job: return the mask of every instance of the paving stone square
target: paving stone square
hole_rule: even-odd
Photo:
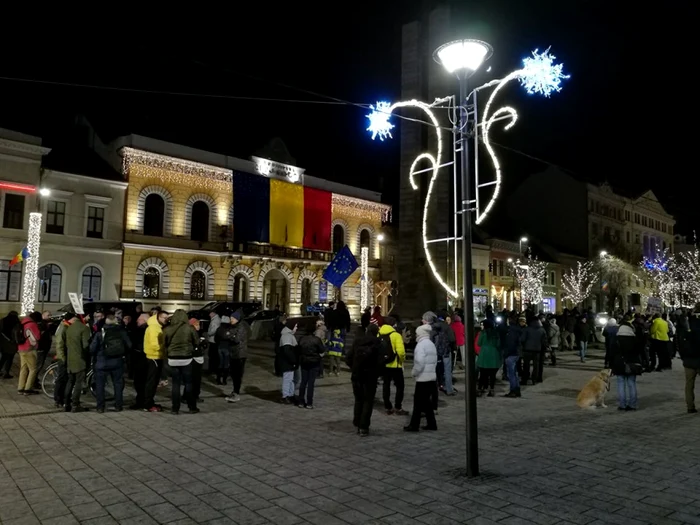
[[[481,477],[465,478],[465,411],[461,380],[456,385],[460,392],[455,398],[441,397],[437,432],[403,433],[407,418],[385,415],[378,399],[369,438],[359,438],[352,425],[352,393],[348,373],[318,380],[314,411],[278,404],[279,380],[272,375],[271,348],[263,343],[252,350],[240,403],[225,403],[226,388],[205,383],[200,415],[147,414],[140,411],[68,414],[54,410],[47,396],[18,397],[13,379],[0,381],[0,521],[3,525],[52,524],[162,524],[255,525],[340,524],[453,525],[577,524],[676,525],[700,523],[700,416],[686,413],[683,397],[683,370],[677,359],[671,372],[646,374],[639,379],[640,409],[636,412],[617,412],[614,377],[606,409],[582,410],[574,406],[576,393],[602,366],[601,351],[594,349],[588,362],[582,365],[572,353],[562,353],[558,368],[545,368],[545,383],[523,389],[523,399],[487,398],[478,400]],[[413,385],[407,365],[406,408],[411,408]],[[159,402],[168,407],[168,388],[159,391]],[[506,392],[507,384],[499,383],[499,394]],[[95,406],[88,393],[86,406]]]

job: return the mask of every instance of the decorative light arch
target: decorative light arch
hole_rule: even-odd
[[[190,239],[191,237],[192,221],[192,211],[193,205],[197,202],[203,202],[207,204],[209,208],[209,222],[208,229],[209,233],[208,237],[209,241],[215,240],[218,233],[216,229],[217,213],[217,205],[212,197],[203,193],[197,193],[190,196],[186,203],[185,210],[185,238]]]
[[[160,186],[152,185],[142,189],[139,194],[137,204],[137,211],[136,224],[138,232],[144,234],[145,208],[146,198],[152,194],[156,194],[162,197],[164,201],[164,223],[163,234],[166,238],[172,236],[173,218],[173,199],[171,193],[166,189]]]
[[[238,275],[243,275],[247,281],[248,287],[248,300],[254,300],[259,298],[255,294],[255,290],[251,287],[254,282],[254,270],[250,267],[242,264],[234,267],[229,272],[227,288],[227,295],[229,300],[233,301],[234,295],[234,287],[235,277]]]
[[[302,284],[304,279],[308,279],[311,283],[312,287],[312,296],[318,300],[319,282],[319,278],[317,273],[305,267],[299,274],[297,281],[297,293],[296,291],[297,301],[295,302],[301,302],[302,296]]]
[[[188,266],[185,270],[183,292],[186,298],[191,296],[191,282],[193,273],[197,271],[204,273],[206,280],[206,289],[205,300],[213,300],[215,292],[215,286],[214,271],[211,265],[204,261],[195,261]]]
[[[258,276],[256,297],[258,297],[262,301],[264,288],[264,280],[267,273],[271,270],[278,270],[284,275],[287,280],[290,293],[290,300],[294,303],[295,295],[292,287],[294,282],[293,273],[284,263],[277,263],[267,262],[262,267]]]
[[[370,234],[369,255],[370,260],[375,258],[376,229],[370,224],[364,223],[359,226],[357,230],[357,239],[356,250],[359,254],[361,247],[361,235],[363,230],[367,230]]]
[[[144,275],[148,268],[156,268],[160,274],[160,299],[166,298],[169,293],[170,281],[170,272],[167,263],[161,259],[156,257],[150,257],[143,260],[138,266],[136,272],[134,291],[137,297],[141,297],[143,293]]]

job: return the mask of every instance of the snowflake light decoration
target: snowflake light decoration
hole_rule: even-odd
[[[370,106],[372,112],[366,116],[370,122],[369,126],[366,130],[371,132],[373,141],[378,135],[382,142],[386,138],[393,138],[391,132],[395,125],[390,122],[392,107],[389,102],[379,101],[374,106]]]
[[[520,82],[529,94],[540,94],[548,98],[553,91],[559,92],[561,89],[561,80],[570,78],[570,75],[563,74],[563,64],[554,64],[555,56],[549,53],[550,48],[539,54],[536,48],[532,53],[532,57],[528,57],[523,60],[523,68],[519,77]]]

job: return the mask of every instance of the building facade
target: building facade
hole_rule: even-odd
[[[389,219],[390,207],[381,203],[379,194],[311,177],[298,167],[266,158],[237,159],[134,135],[120,138],[103,149],[112,162],[120,162],[129,187],[126,192],[121,298],[142,300],[147,306],[160,305],[167,309],[200,307],[211,301],[260,301],[266,309],[280,308],[295,316],[304,312],[307,306],[337,298],[345,301],[354,317],[359,317],[361,303],[374,304],[384,284],[381,280],[379,234],[383,222]],[[321,274],[336,254],[346,243],[361,265],[336,292]],[[362,264],[366,265],[367,280],[361,279]],[[364,298],[362,286],[367,286]]]

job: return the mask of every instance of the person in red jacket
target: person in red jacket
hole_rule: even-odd
[[[465,327],[459,315],[455,315],[453,320],[450,326],[454,333],[456,342],[457,350],[457,355],[459,355],[461,360],[460,368],[464,370],[465,358]],[[456,363],[456,357],[455,359],[455,365]]]
[[[376,307],[375,305],[374,311],[370,319],[370,323],[375,325],[381,328],[384,324],[385,322],[383,317],[381,313],[381,306],[377,305]]]
[[[23,395],[38,394],[33,388],[37,372],[36,366],[37,364],[37,351],[41,334],[39,325],[42,321],[42,315],[38,312],[32,312],[29,316],[25,317],[21,320],[24,341],[18,345],[18,352],[20,356],[20,370],[18,386],[18,393]]]

